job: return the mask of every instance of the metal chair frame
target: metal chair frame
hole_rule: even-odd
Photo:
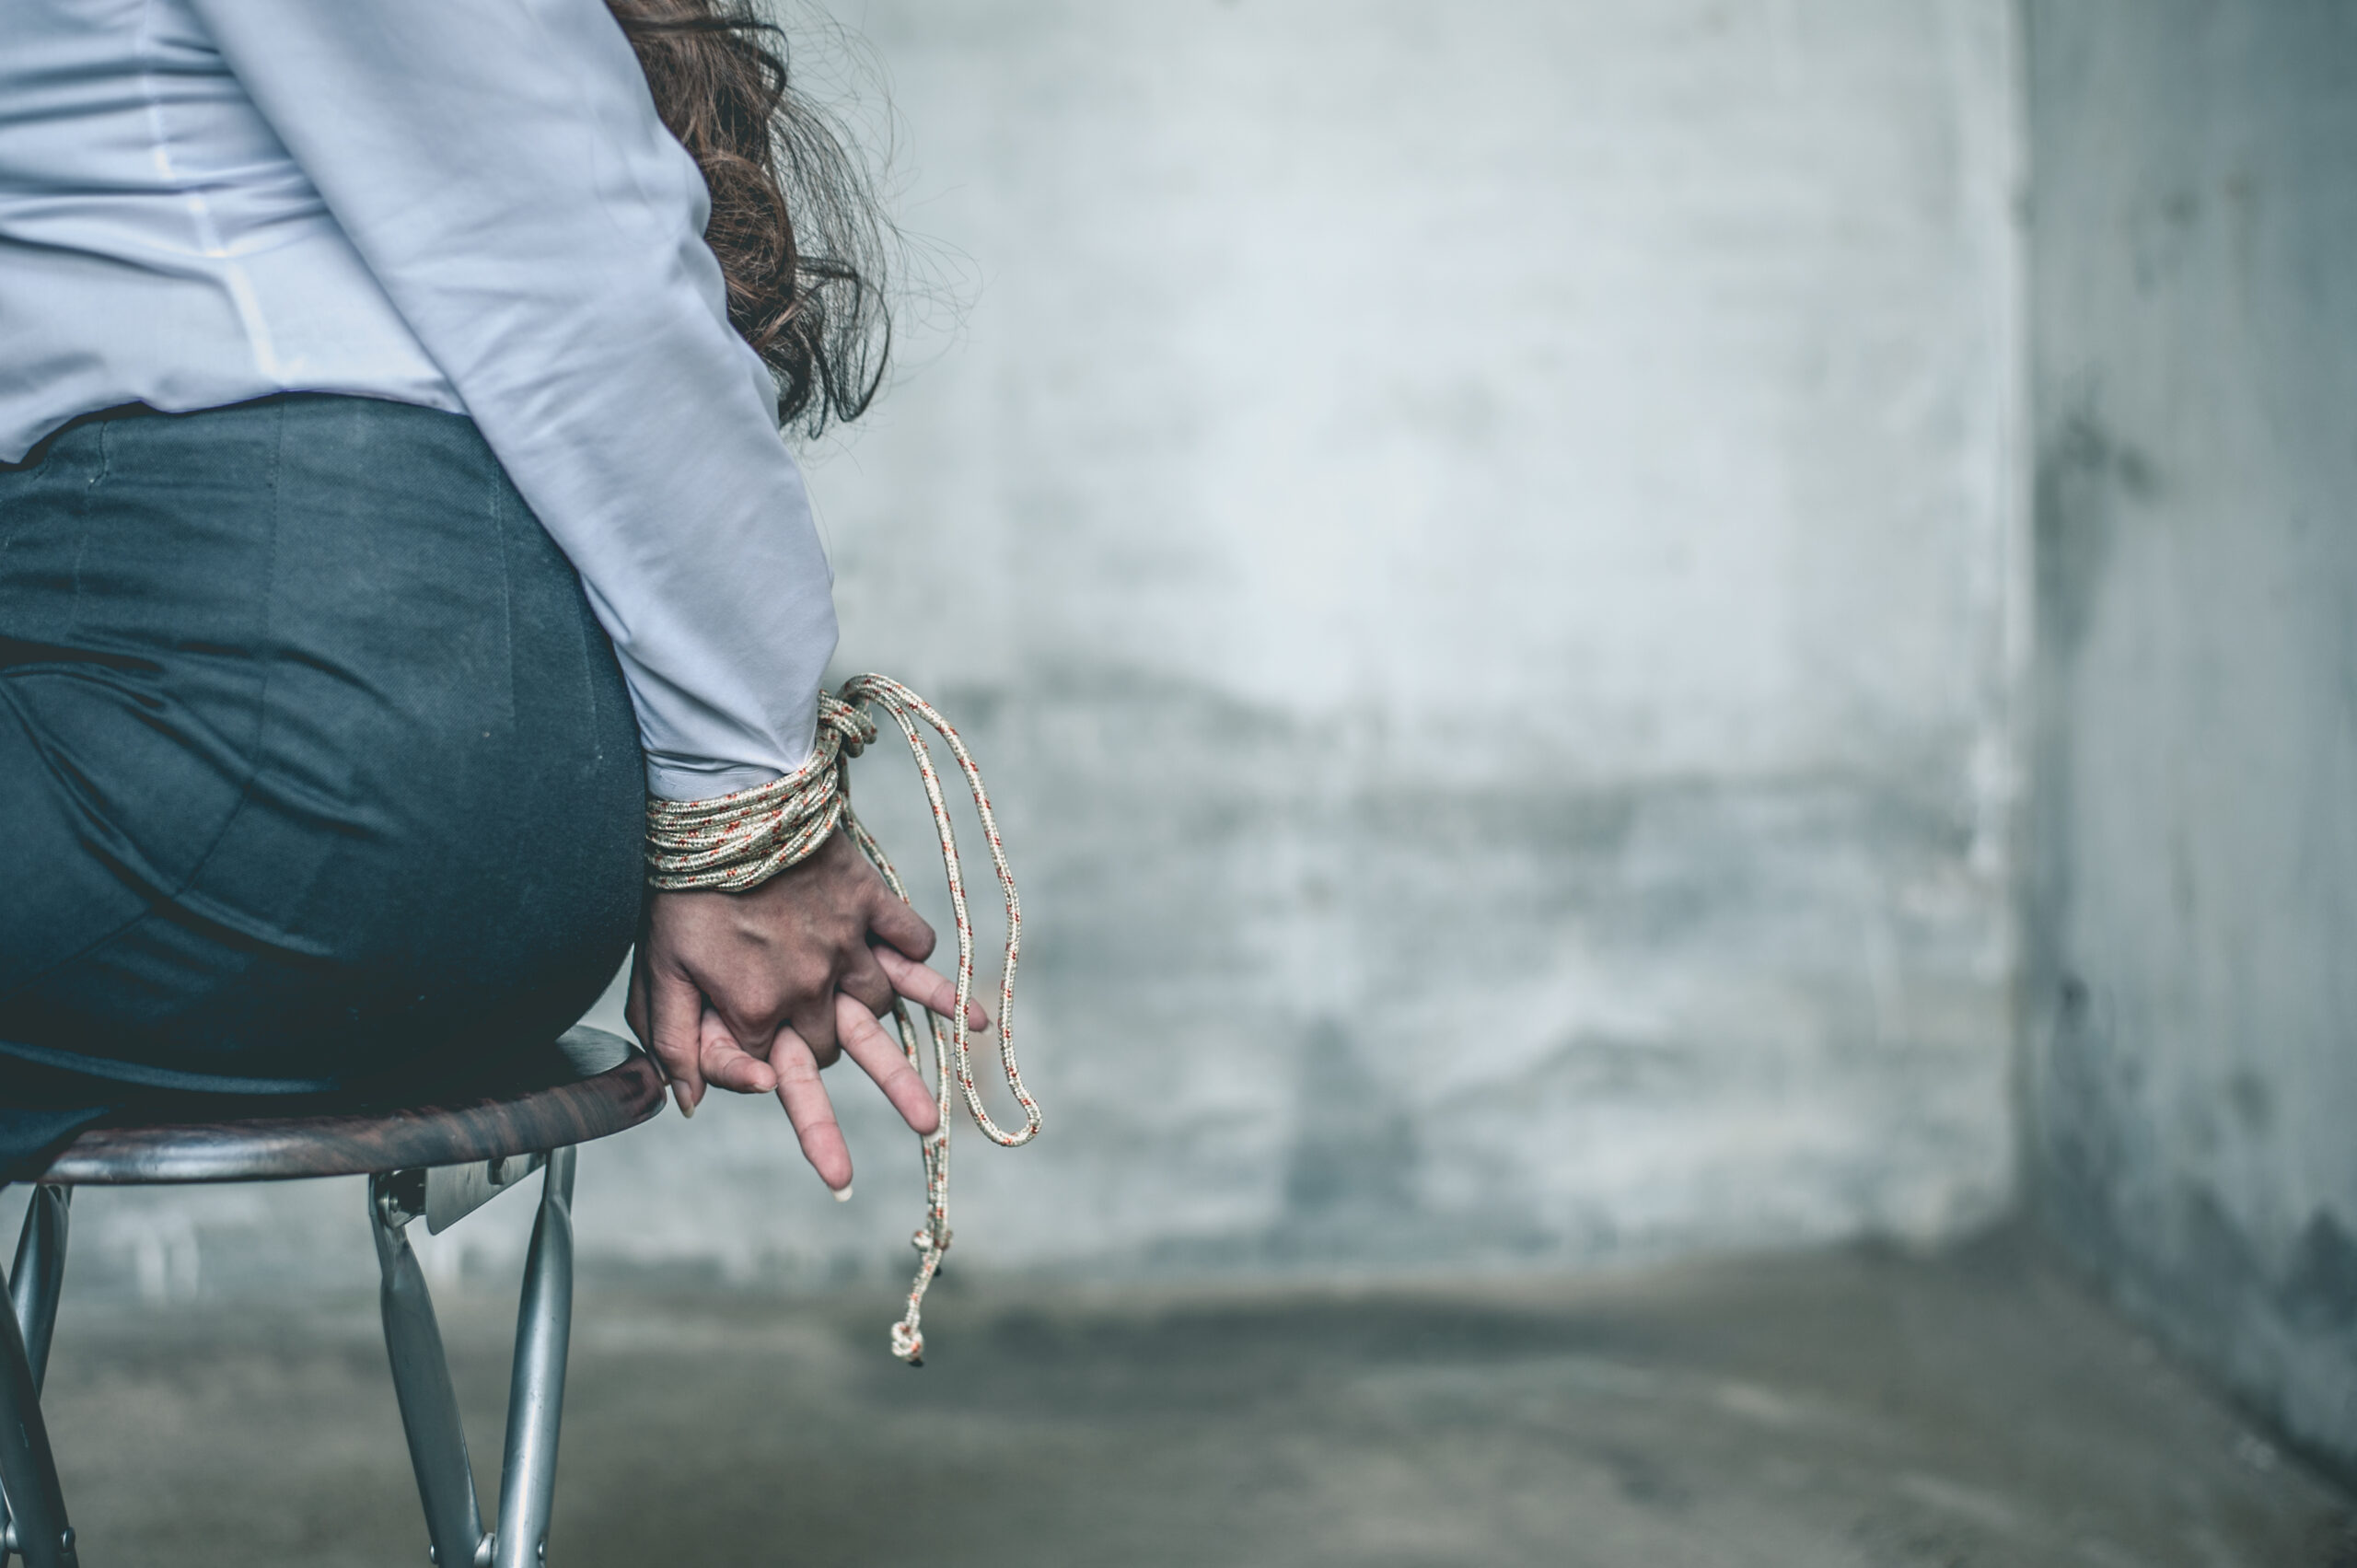
[[[537,1214],[525,1261],[511,1373],[496,1528],[484,1528],[455,1392],[424,1274],[408,1239],[407,1226],[423,1218],[437,1232],[543,1163],[511,1152],[456,1167],[406,1167],[370,1174],[367,1211],[381,1272],[380,1307],[389,1359],[429,1539],[428,1559],[441,1568],[539,1568],[545,1562],[570,1339],[574,1275],[572,1205],[577,1150],[569,1144],[548,1151]],[[9,1311],[0,1312],[0,1568],[19,1555],[28,1568],[78,1568],[78,1556],[40,1403],[52,1336],[64,1263],[72,1188],[46,1180],[34,1188],[8,1277]],[[590,1034],[584,1029],[567,1037],[567,1046]]]

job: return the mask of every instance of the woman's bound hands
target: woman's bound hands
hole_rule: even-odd
[[[627,1015],[632,1027],[668,1074],[681,1111],[691,1116],[709,1085],[742,1093],[777,1093],[808,1161],[830,1189],[846,1192],[852,1180],[851,1160],[819,1071],[847,1053],[880,1088],[913,1131],[930,1134],[939,1123],[934,1095],[878,1020],[896,994],[946,1016],[955,1011],[955,984],[922,963],[935,945],[933,928],[890,891],[844,831],[838,831],[803,861],[747,892],[650,891],[633,965]],[[969,1027],[985,1029],[989,1019],[979,1005],[970,1005]]]

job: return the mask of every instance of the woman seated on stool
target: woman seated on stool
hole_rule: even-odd
[[[810,752],[817,692],[836,637],[829,570],[783,428],[855,417],[877,389],[887,343],[867,187],[821,121],[789,92],[768,31],[731,0],[0,0],[0,1181],[35,1171],[84,1124],[174,1099],[192,1117],[225,1095],[424,1095],[441,1074],[563,1031],[596,997],[636,936],[629,1016],[690,1114],[709,1086],[778,1094],[819,1177],[842,1191],[852,1169],[818,1072],[847,1051],[920,1132],[935,1125],[934,1098],[876,1021],[895,993],[947,1011],[955,989],[923,964],[935,936],[838,831],[813,855],[748,892],[644,892],[645,798],[705,799],[781,777]]]

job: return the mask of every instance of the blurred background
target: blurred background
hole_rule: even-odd
[[[952,714],[982,762],[1026,903],[1016,1040],[1048,1126],[1024,1151],[958,1139],[954,1252],[924,1382],[884,1362],[922,1193],[913,1142],[839,1068],[858,1197],[829,1202],[770,1102],[720,1103],[585,1150],[578,1205],[586,1323],[558,1536],[586,1562],[723,1494],[763,1548],[704,1542],[710,1560],[1036,1562],[2357,1562],[2346,1486],[2357,1474],[2357,9],[2339,0],[1466,0],[1450,6],[1364,0],[847,1],[792,19],[818,86],[853,85],[915,249],[895,382],[869,418],[807,454],[845,627],[839,673],[890,672]],[[122,1509],[119,1539],[166,1540],[240,1482],[163,1456],[224,1422],[276,1427],[282,1479],[324,1462],[299,1425],[385,1377],[365,1333],[375,1274],[356,1183],[84,1195],[60,1341],[60,1450]],[[404,1562],[419,1548],[388,1388],[312,1498],[286,1561]],[[529,1205],[508,1202],[423,1246],[462,1357],[478,1330],[488,1400]],[[661,1480],[660,1451],[696,1442],[690,1374],[645,1369],[683,1344],[751,1383],[699,1407],[767,1436],[776,1489]],[[861,807],[946,928],[914,772],[882,748],[858,765]],[[1020,1550],[955,1533],[942,1501],[1039,1510]],[[1282,1387],[1303,1426],[1239,1458],[1254,1400]],[[75,1446],[73,1400],[167,1442]],[[328,1348],[250,1388],[305,1332]],[[1365,1377],[1409,1388],[1370,1417]]]

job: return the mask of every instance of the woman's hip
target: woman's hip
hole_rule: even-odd
[[[0,1040],[69,1029],[104,1052],[236,1057],[235,1075],[268,1058],[320,1063],[319,1034],[340,1031],[374,1060],[386,1035],[508,1019],[525,991],[556,1009],[617,962],[636,917],[643,769],[625,688],[575,575],[463,417],[368,400],[296,395],[198,414],[98,420],[64,432],[33,465],[0,475]]]

